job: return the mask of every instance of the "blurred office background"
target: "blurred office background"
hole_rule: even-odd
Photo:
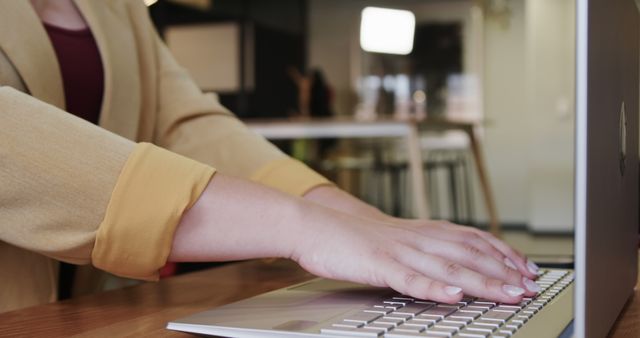
[[[568,233],[572,231],[573,195],[574,47],[574,0],[159,0],[149,1],[152,18],[175,56],[188,70],[203,90],[218,92],[221,102],[243,119],[292,119],[307,115],[361,120],[423,118],[459,118],[476,122],[500,221],[504,228],[527,229],[537,233]],[[340,139],[329,142],[277,142],[281,147],[339,182],[341,186],[388,211],[403,216],[412,216],[411,199],[402,146],[397,140]],[[481,227],[489,222],[465,134],[457,132],[438,132],[423,134],[424,156],[433,215]],[[415,20],[411,52],[372,52],[363,50],[362,14],[366,6],[409,11]],[[319,93],[309,94],[326,106],[320,110],[315,103],[302,104],[300,92],[319,82],[323,83]],[[397,27],[388,20],[373,24],[374,39],[376,27],[390,30]],[[314,81],[313,71],[320,71],[324,79]],[[454,175],[455,188],[449,183]]]

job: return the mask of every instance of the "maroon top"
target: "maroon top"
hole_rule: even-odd
[[[104,73],[100,55],[97,45],[89,28],[78,30],[70,30],[43,23],[53,45],[60,67],[63,82],[66,105],[66,110],[70,113],[98,125],[103,97],[104,85]]]

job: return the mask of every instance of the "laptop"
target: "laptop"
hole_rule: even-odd
[[[577,61],[575,179],[575,271],[562,269],[543,269],[536,282],[543,289],[535,298],[526,298],[519,304],[499,304],[487,299],[465,297],[457,304],[440,304],[404,296],[392,290],[324,279],[315,279],[170,322],[168,329],[207,335],[231,337],[384,337],[397,338],[420,337],[553,337],[562,336],[605,337],[633,290],[637,275],[639,203],[638,196],[638,131],[640,39],[639,11],[634,0],[576,0]]]

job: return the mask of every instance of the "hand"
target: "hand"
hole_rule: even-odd
[[[525,255],[505,243],[491,234],[472,227],[459,225],[446,221],[409,220],[392,217],[388,217],[385,221],[389,223],[419,228],[426,227],[424,231],[427,236],[432,236],[465,244],[470,244],[490,254],[497,260],[501,261],[513,269],[517,270],[526,277],[530,279],[535,279],[539,269],[537,265],[531,261],[527,259]]]
[[[332,221],[326,223],[326,217],[318,216],[309,207],[305,223],[298,227],[298,243],[291,257],[308,271],[322,277],[350,281],[384,287],[390,287],[401,293],[418,298],[450,303],[460,301],[463,293],[507,303],[518,303],[523,296],[534,296],[539,289],[531,279],[535,278],[534,267],[520,254],[489,234],[475,229],[455,225],[445,222],[397,220],[393,222],[383,222],[335,213]],[[314,222],[324,218],[324,223]]]

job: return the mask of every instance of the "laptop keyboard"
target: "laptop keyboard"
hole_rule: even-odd
[[[445,337],[468,337],[472,338],[501,337],[510,337],[530,319],[569,285],[573,282],[574,277],[573,272],[564,270],[542,270],[536,282],[542,289],[535,298],[524,298],[520,304],[503,304],[484,299],[465,296],[458,304],[443,304],[415,299],[404,295],[398,295],[384,300],[369,308],[340,320],[320,330],[322,334],[350,337],[376,337],[399,338],[428,337],[440,338]]]

